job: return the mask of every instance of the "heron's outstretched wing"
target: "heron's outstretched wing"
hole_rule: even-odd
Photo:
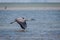
[[[15,22],[16,22],[16,20],[12,22],[9,23],[12,24]]]
[[[26,21],[34,21],[36,20],[32,18],[30,19],[26,19]]]

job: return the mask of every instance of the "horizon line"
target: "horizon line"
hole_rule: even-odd
[[[24,4],[28,3],[33,4],[31,3],[35,4],[38,3],[36,4],[41,3],[51,3],[49,4],[56,3],[60,3],[60,2],[0,2],[1,3],[24,3],[22,4],[26,3]]]

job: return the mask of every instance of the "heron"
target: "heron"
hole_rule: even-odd
[[[9,23],[12,24],[15,22],[17,22],[20,26],[22,29],[21,31],[25,31],[26,27],[27,29],[27,25],[26,21],[32,20],[36,20],[34,19],[26,19],[23,17],[18,17],[20,18],[16,18],[13,22]]]

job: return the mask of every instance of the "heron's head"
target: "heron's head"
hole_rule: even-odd
[[[22,17],[23,19],[25,18],[23,17]]]

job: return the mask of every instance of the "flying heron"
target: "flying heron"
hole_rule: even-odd
[[[23,17],[19,17],[21,18],[16,18],[15,21],[10,23],[10,24],[14,24],[12,23],[17,22],[23,30],[20,31],[25,31],[26,27],[27,29],[27,25],[26,21],[32,20],[36,20],[34,19],[30,19],[28,20]]]

